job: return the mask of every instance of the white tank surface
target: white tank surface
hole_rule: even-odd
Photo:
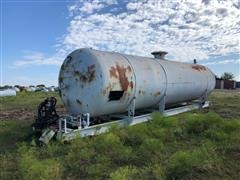
[[[151,107],[158,104],[163,97],[165,97],[166,106],[174,105],[176,104],[206,97],[215,88],[215,76],[207,67],[196,64],[190,64],[179,62],[165,60],[163,56],[165,54],[153,53],[156,58],[151,58],[136,56],[122,54],[114,52],[107,52],[95,50],[87,48],[83,48],[74,51],[67,56],[61,67],[59,78],[59,85],[60,95],[67,110],[70,114],[75,115],[83,113],[90,113],[91,117],[122,112],[126,112],[133,99],[135,99],[135,109],[141,109]]]
[[[3,89],[1,90],[0,91],[0,97],[9,96],[16,96],[16,90],[14,89]]]

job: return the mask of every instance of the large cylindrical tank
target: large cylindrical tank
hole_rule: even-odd
[[[201,65],[170,61],[162,59],[127,55],[114,52],[107,52],[95,50],[87,48],[83,48],[74,51],[67,56],[61,67],[59,78],[59,83],[60,95],[67,110],[70,114],[75,115],[82,113],[90,113],[91,117],[121,112],[126,111],[134,97],[135,99],[135,108],[138,109],[150,107],[159,103],[161,98],[165,96],[166,106],[197,99],[209,94],[215,88],[215,76],[209,69]]]

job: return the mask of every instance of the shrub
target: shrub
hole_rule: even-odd
[[[88,176],[87,167],[96,162],[94,160],[96,154],[95,151],[95,150],[88,141],[84,141],[83,139],[79,138],[80,139],[76,139],[68,146],[70,146],[66,156],[64,157],[62,161],[64,162],[65,172],[64,171],[65,176],[71,176],[77,178],[85,178]]]
[[[0,178],[1,180],[8,179],[18,179],[19,175],[19,173],[17,163],[17,154],[11,153],[5,153],[7,154],[3,153],[5,154],[0,154]]]
[[[66,169],[65,174],[73,176],[77,178],[107,178],[111,172],[120,166],[125,165],[131,160],[131,155],[132,151],[130,147],[124,146],[119,137],[111,132],[97,136],[93,138],[88,138],[75,140],[73,144],[69,147],[69,151],[67,155],[64,159]]]
[[[139,179],[148,179],[161,180],[166,178],[165,175],[165,170],[159,163],[157,164],[151,164],[142,168],[139,168],[139,170],[136,176],[138,180]]]
[[[21,174],[21,175],[23,179],[60,179],[62,175],[62,167],[59,162],[54,159],[47,159],[43,160],[37,159],[37,155],[36,150],[35,148],[30,148],[25,145],[23,145],[19,148],[20,158],[19,166]]]
[[[151,163],[155,162],[160,162],[160,160],[163,160],[162,155],[163,150],[165,150],[164,147],[164,146],[161,140],[154,138],[148,138],[144,140],[144,141],[136,151],[135,154],[136,154],[135,161],[135,162],[137,166],[142,166]]]
[[[94,140],[94,146],[98,154],[104,155],[108,157],[115,163],[119,165],[122,165],[130,161],[131,159],[131,155],[132,151],[131,147],[127,146],[124,146],[124,145],[118,136],[112,133],[109,133],[104,135],[96,137]]]
[[[137,148],[143,143],[144,139],[148,138],[150,135],[150,133],[148,127],[148,123],[141,123],[143,124],[138,124],[134,126],[126,128],[127,129],[121,132],[123,133],[118,133],[119,136],[122,142],[123,140],[124,144],[125,145],[130,146],[134,148]]]
[[[8,168],[2,167],[3,171],[0,175],[4,177],[8,176],[10,171],[16,170],[16,173],[9,176],[24,179],[57,179],[62,178],[85,179],[167,179],[172,179],[185,178],[190,179],[206,177],[209,175],[211,178],[218,177],[227,173],[228,171],[233,172],[229,167],[234,167],[235,177],[237,173],[238,164],[230,162],[231,159],[238,160],[238,154],[240,147],[240,124],[238,120],[227,121],[215,114],[211,113],[188,113],[172,117],[164,117],[154,112],[152,121],[125,128],[114,127],[107,133],[92,137],[86,138],[78,138],[65,144],[54,142],[42,147],[21,144],[18,150],[19,158],[12,158],[16,164],[8,162],[13,156],[0,156],[1,163],[7,164]],[[222,163],[228,161],[228,166]]]
[[[213,113],[209,113],[207,114],[191,114],[193,115],[188,114],[188,115],[186,118],[187,120],[185,124],[186,132],[191,135],[202,136],[207,130],[212,129],[217,129],[219,128],[222,121],[222,120],[220,117]]]
[[[178,118],[174,116],[170,117],[165,117],[160,114],[161,113],[155,112],[152,115],[152,122],[156,128],[156,126],[160,126],[162,128],[170,128],[177,127],[178,123]]]
[[[230,120],[225,120],[223,123],[223,124],[222,128],[225,133],[229,134],[239,132],[240,128],[240,121],[238,120],[234,120],[228,121]]]
[[[96,155],[95,159],[94,157],[94,162],[86,167],[87,174],[88,174],[86,178],[95,179],[105,179],[109,178],[109,174],[115,169],[113,165],[112,167],[112,162],[110,158],[106,156],[100,155]],[[83,164],[82,166],[84,166]]]
[[[211,140],[216,142],[223,143],[229,140],[229,135],[222,131],[222,129],[212,130],[214,129],[210,129],[205,132],[205,136],[209,139],[211,139]]]
[[[130,166],[124,166],[126,167],[121,167],[119,168],[115,171],[110,174],[111,179],[114,180],[128,180],[135,179],[134,176],[136,176],[136,175],[138,171],[136,167]]]
[[[191,177],[198,176],[207,172],[212,171],[212,172],[219,167],[220,163],[220,161],[216,155],[216,148],[214,144],[210,142],[206,142],[199,148],[197,148],[193,150],[178,151],[170,157],[169,163],[167,167],[167,174],[169,178],[176,178]]]
[[[144,179],[151,179],[160,180],[165,179],[165,172],[161,165],[159,164],[150,164],[150,165],[139,168],[138,168],[134,166],[126,166],[118,168],[118,169],[110,174],[111,179],[116,180],[125,180]]]

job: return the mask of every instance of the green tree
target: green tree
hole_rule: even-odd
[[[233,74],[229,72],[225,72],[221,77],[222,79],[227,80],[231,80],[235,77],[234,76]]]

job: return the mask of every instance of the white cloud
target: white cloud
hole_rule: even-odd
[[[75,11],[75,15],[72,19],[68,28],[68,32],[65,36],[62,46],[63,49],[71,50],[82,47],[90,47],[103,50],[116,51],[147,56],[150,56],[150,52],[156,50],[165,50],[169,52],[169,56],[174,60],[187,61],[191,60],[195,58],[200,60],[208,59],[210,55],[226,55],[239,52],[240,22],[240,17],[239,10],[236,6],[236,2],[228,1],[187,1],[183,2],[178,0],[174,1],[136,1],[128,2],[124,5],[127,10],[112,14],[111,10],[101,12],[100,10],[108,6],[102,1],[85,2],[83,7],[79,7],[79,11]],[[87,4],[88,9],[87,14],[81,10]],[[92,7],[88,7],[89,2]],[[120,9],[123,7],[117,7]],[[98,9],[95,11],[92,9]]]
[[[118,4],[117,0],[107,0],[105,1],[107,5],[111,5]]]
[[[58,75],[53,73],[44,74],[44,73],[40,75],[42,76],[30,76],[19,74],[14,77],[6,77],[2,83],[1,85],[7,84],[8,85],[20,85],[25,86],[41,84],[45,84],[46,86],[57,85],[57,81]]]
[[[240,71],[239,74],[234,78],[236,81],[240,81]]]
[[[39,52],[35,52],[27,51],[23,57],[22,59],[16,61],[13,67],[15,68],[18,67],[32,65],[61,65],[62,59],[62,57],[55,56],[47,57],[43,54]]]
[[[240,66],[240,59],[236,60],[230,59],[232,60],[225,60],[219,61],[215,61],[204,63],[202,64],[205,65],[211,65],[226,64],[235,64],[239,66]]]
[[[88,14],[93,12],[94,10],[98,10],[104,7],[105,6],[101,3],[100,2],[99,0],[94,0],[91,2],[84,2],[83,6],[79,9],[82,13],[88,13]]]
[[[73,50],[84,47],[91,47],[97,49],[146,56],[151,56],[151,51],[164,50],[169,52],[168,58],[179,61],[192,61],[194,58],[200,61],[208,59],[213,56],[226,56],[230,54],[235,54],[240,52],[239,37],[240,39],[240,2],[231,0],[221,1],[210,0],[194,1],[187,0],[183,2],[181,0],[169,1],[152,0],[128,1],[122,1],[121,6],[118,0],[109,0],[105,1],[99,0],[80,0],[68,7],[70,18],[69,25],[63,39],[57,45],[57,53],[50,57],[46,57],[43,53],[31,53],[15,63],[15,66],[21,66],[35,64],[61,64],[65,56]]]

